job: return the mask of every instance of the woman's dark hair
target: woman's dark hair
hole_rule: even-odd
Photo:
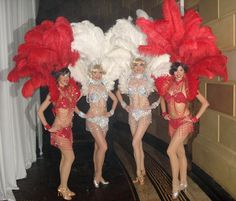
[[[178,62],[174,62],[174,64],[173,62],[170,68],[169,73],[172,75],[174,75],[174,72],[177,71],[178,67],[181,66],[184,70],[185,73],[188,72],[188,66],[186,64]]]
[[[62,74],[63,76],[69,74],[70,77],[71,73],[70,71],[66,66],[64,69],[63,67],[60,71],[56,71],[52,72],[52,75],[57,81],[58,79]]]

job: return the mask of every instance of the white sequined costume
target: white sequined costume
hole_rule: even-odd
[[[152,88],[150,85],[152,82],[149,81],[147,75],[145,74],[136,74],[132,73],[129,77],[128,82],[128,94],[130,101],[130,106],[131,110],[129,114],[129,122],[131,125],[133,121],[139,121],[142,117],[143,119],[144,117],[147,122],[147,123],[151,123],[151,118],[152,120],[151,113],[150,104],[148,98]]]
[[[132,105],[135,106],[132,110],[133,118],[137,119],[137,120],[144,116],[148,116],[151,120],[151,111],[147,110],[146,106],[150,106],[147,98],[154,88],[152,76],[156,77],[168,73],[170,65],[169,60],[169,55],[164,55],[157,57],[144,57],[147,64],[145,75],[141,78],[137,79],[131,73],[130,63],[135,58],[144,56],[139,54],[138,47],[146,44],[146,37],[133,23],[130,17],[127,19],[118,19],[115,25],[109,29],[106,34],[98,27],[87,21],[76,23],[72,23],[72,27],[74,36],[74,41],[72,44],[72,49],[79,51],[80,55],[80,59],[77,63],[75,68],[70,68],[73,78],[81,82],[83,95],[88,95],[90,89],[88,71],[89,66],[93,66],[95,64],[100,64],[106,73],[103,77],[103,84],[107,91],[111,91],[113,88],[115,80],[119,79],[119,88],[122,94],[123,93],[129,94],[131,101],[136,99],[140,101],[139,106],[134,100]],[[94,118],[89,121],[99,124],[101,119]],[[106,119],[102,119],[101,127],[105,125]],[[136,85],[140,85],[140,88],[136,90]],[[87,100],[91,98],[95,95],[91,95]],[[143,15],[146,13],[138,11]],[[91,101],[88,102],[92,105]]]
[[[90,104],[90,108],[87,114],[91,114],[95,115],[95,117],[86,119],[86,126],[87,130],[93,132],[94,129],[101,129],[105,135],[108,129],[108,117],[104,117],[103,114],[107,112],[107,108],[106,104],[108,97],[108,93],[102,81],[98,81],[90,80],[89,82],[88,89],[88,93],[86,97],[87,102]]]

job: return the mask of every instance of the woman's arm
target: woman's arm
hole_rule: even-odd
[[[110,98],[111,98],[113,102],[111,112],[110,110],[111,115],[113,115],[117,105],[118,101],[116,96],[111,92],[108,93],[108,94]]]
[[[75,108],[75,113],[77,113],[81,118],[85,118],[85,119],[90,117],[86,116],[88,115],[86,114],[80,110],[79,109],[76,105]],[[77,101],[78,102],[83,96],[83,94],[81,94]]]
[[[166,109],[166,104],[165,100],[163,96],[160,96],[160,101],[162,113],[162,115],[164,119],[169,120],[169,116]]]
[[[201,104],[201,106],[195,117],[193,117],[193,121],[194,121],[196,122],[202,115],[206,110],[209,105],[209,103],[205,97],[198,91],[198,93],[196,97],[200,102]]]
[[[75,113],[76,113],[82,118],[87,118],[86,114],[83,112],[79,110],[77,106],[75,106]]]
[[[166,105],[165,100],[163,96],[160,96],[160,101],[162,113],[166,113],[167,112],[166,109]]]
[[[119,89],[116,91],[116,95],[119,101],[120,102],[123,109],[126,109],[127,105],[123,99],[123,98]]]
[[[40,106],[38,110],[38,115],[43,125],[46,130],[49,130],[50,128],[49,124],[48,124],[44,115],[44,112],[51,103],[50,98],[50,97],[48,94],[46,98],[44,101]]]

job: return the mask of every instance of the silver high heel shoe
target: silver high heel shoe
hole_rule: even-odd
[[[172,195],[172,199],[177,199],[179,195],[179,191],[175,192],[173,192]]]
[[[179,184],[177,185],[176,184],[172,186],[172,198],[174,200],[178,198],[180,192],[180,187]],[[178,186],[178,187],[177,187]]]
[[[99,188],[99,184],[94,178],[93,183],[95,187],[95,188]]]
[[[185,191],[186,193],[187,189],[187,185],[188,187],[187,183],[185,184],[181,183],[179,187],[180,191]]]
[[[106,181],[103,179],[99,182],[104,185],[108,185],[109,183],[109,181]]]

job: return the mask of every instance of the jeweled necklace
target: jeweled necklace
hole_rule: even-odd
[[[142,79],[146,77],[147,76],[143,73],[133,73],[131,76],[134,78],[138,79]]]
[[[97,85],[102,84],[102,79],[98,80],[95,80],[90,78],[89,80],[89,84],[92,84]]]

